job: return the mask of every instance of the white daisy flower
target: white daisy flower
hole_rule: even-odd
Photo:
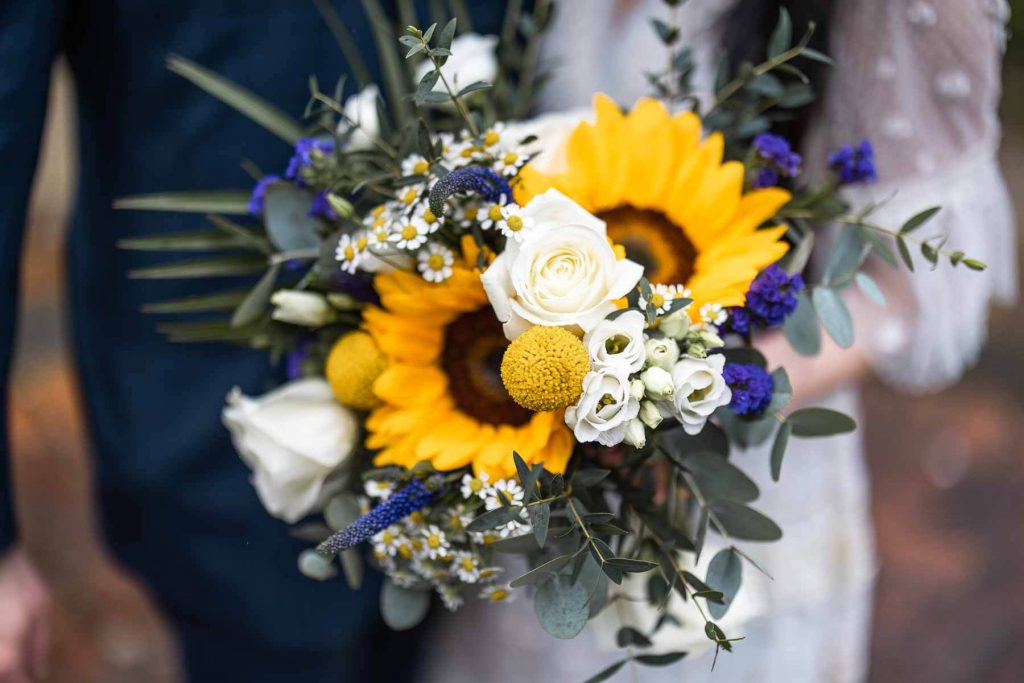
[[[472,521],[475,517],[474,513],[469,510],[466,505],[460,503],[452,507],[449,512],[448,523],[453,533],[458,535],[463,538],[465,529]]]
[[[488,545],[502,539],[503,537],[499,531],[493,529],[482,532],[470,532],[470,539],[475,543],[479,545]]]
[[[435,525],[428,525],[421,533],[424,546],[424,553],[432,559],[447,556],[450,551],[450,544],[445,534],[440,528]]]
[[[342,270],[353,275],[363,262],[366,256],[365,250],[369,243],[368,237],[364,231],[353,234],[343,234],[339,240],[335,255],[336,259],[339,263]]]
[[[466,500],[476,496],[486,501],[489,488],[489,476],[486,472],[482,472],[476,476],[472,474],[465,474],[461,481],[461,493]]]
[[[486,509],[491,510],[499,508],[507,504],[514,505],[521,505],[524,498],[524,491],[517,481],[510,479],[504,479],[496,482],[490,489],[484,499]],[[503,498],[507,499],[507,503],[501,499]]]
[[[469,140],[462,140],[451,144],[444,157],[447,166],[452,169],[463,167],[473,162],[479,154],[479,150],[473,142]]]
[[[434,214],[431,208],[425,202],[416,206],[414,213],[417,217],[423,220],[429,227],[430,233],[434,233],[440,228],[443,218],[440,218]]]
[[[395,223],[393,230],[388,239],[399,248],[413,250],[417,249],[424,245],[431,231],[429,226],[421,217],[409,216]]]
[[[652,291],[651,302],[655,307],[657,315],[661,316],[667,313],[671,306],[672,302],[678,298],[687,298],[690,294],[690,290],[681,285],[671,285],[657,284],[652,286]],[[642,309],[646,309],[648,303],[642,295],[639,299],[638,304]]]
[[[459,551],[454,554],[452,563],[450,569],[459,579],[465,583],[476,583],[480,577],[481,565],[480,558],[474,553],[466,551]]]
[[[421,196],[425,187],[422,183],[400,187],[396,192],[396,197],[399,204],[404,210],[408,211],[414,206]]]
[[[508,201],[504,194],[500,197],[498,202],[488,204],[480,216],[480,227],[485,230],[489,229],[505,219],[506,215],[505,207]]]
[[[367,480],[364,484],[364,490],[367,496],[383,500],[387,498],[395,489],[395,482],[388,481]]]
[[[478,221],[484,217],[483,209],[479,205],[467,201],[456,208],[454,220],[458,226],[467,229],[471,229]]]
[[[483,588],[480,593],[479,597],[495,603],[508,602],[514,601],[513,594],[510,586],[503,584],[494,584]]]
[[[452,266],[454,262],[454,254],[449,248],[433,242],[424,250],[418,253],[418,270],[426,281],[436,283],[443,282],[452,276]]]
[[[483,147],[488,148],[494,147],[500,143],[505,126],[504,122],[497,122],[481,136],[481,140]]]
[[[515,146],[504,150],[499,150],[495,156],[495,160],[493,166],[494,170],[503,175],[511,177],[516,175],[521,167],[528,161],[528,157],[524,150],[519,146]]]
[[[700,307],[699,313],[703,322],[708,324],[721,325],[725,323],[728,317],[727,311],[723,309],[722,305],[717,303],[706,303]]]
[[[404,535],[399,527],[392,525],[371,537],[371,542],[375,553],[379,552],[392,557],[399,553],[402,546],[408,543],[408,538]]]
[[[397,568],[397,564],[395,560],[385,552],[379,550],[375,548],[372,551],[372,555],[375,562],[381,570],[387,573],[391,573]]]
[[[504,218],[496,223],[496,227],[508,238],[521,242],[533,227],[535,220],[531,217],[526,217],[522,215],[522,207],[515,203],[511,203],[503,207]]]
[[[457,585],[445,583],[437,586],[437,591],[446,609],[453,612],[457,610],[465,603]]]
[[[413,154],[402,161],[401,167],[403,176],[420,175],[425,175],[429,173],[430,167],[430,163],[422,156],[418,154]]]

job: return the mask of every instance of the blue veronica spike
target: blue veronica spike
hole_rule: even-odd
[[[487,202],[500,202],[503,195],[509,201],[512,196],[511,187],[505,179],[491,168],[477,165],[471,165],[454,170],[436,182],[430,192],[429,202],[431,211],[438,217],[444,215],[445,201],[451,196],[458,193],[474,193],[479,195]]]
[[[317,551],[325,555],[332,555],[355,546],[427,505],[434,495],[420,480],[413,480],[409,485],[394,493],[368,513],[361,516],[343,530],[333,535],[318,546]]]

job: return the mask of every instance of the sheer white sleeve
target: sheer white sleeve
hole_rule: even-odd
[[[919,210],[939,204],[941,212],[921,230],[921,235],[946,234],[949,246],[988,263],[988,269],[981,273],[942,264],[935,271],[919,256],[917,272],[897,281],[909,294],[911,315],[881,313],[870,334],[869,344],[882,378],[900,388],[915,391],[939,388],[954,382],[978,355],[985,338],[990,303],[1012,303],[1016,296],[1016,252],[1012,208],[996,157],[1000,134],[997,107],[1000,94],[1000,68],[1008,9],[1004,0],[862,0],[838,3],[830,50],[836,62],[807,150],[809,159],[823,160],[830,149],[868,137],[874,143],[880,182],[850,190],[849,196],[857,205],[888,200],[874,216],[876,222],[896,227]]]

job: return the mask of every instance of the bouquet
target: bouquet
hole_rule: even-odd
[[[263,397],[231,393],[223,417],[265,507],[312,544],[298,559],[299,569],[313,579],[330,580],[341,570],[353,588],[360,586],[366,559],[386,575],[379,599],[384,620],[395,629],[411,628],[425,617],[434,595],[451,611],[471,598],[500,603],[531,594],[540,626],[556,638],[573,638],[618,595],[618,584],[641,581],[658,619],[650,631],[623,624],[617,639],[641,665],[670,664],[685,653],[636,654],[662,626],[696,618],[715,649],[730,650],[734,642],[718,624],[740,589],[743,563],[762,571],[743,544],[778,540],[783,530],[756,508],[758,486],[729,460],[730,448],[773,441],[768,469],[779,480],[787,441],[853,431],[853,419],[825,408],[786,409],[792,390],[784,368],[771,369],[757,347],[758,331],[780,327],[801,354],[817,353],[821,327],[842,348],[853,344],[852,320],[840,293],[854,286],[884,306],[882,291],[863,267],[869,256],[913,269],[912,243],[929,263],[981,269],[984,265],[917,232],[939,208],[924,209],[896,230],[870,222],[873,207],[848,207],[838,188],[876,178],[870,142],[843,147],[829,158],[830,177],[813,186],[802,179],[800,156],[770,128],[814,96],[800,66],[829,59],[797,40],[783,12],[762,65],[722,66],[715,100],[704,109],[689,90],[690,57],[671,24],[653,23],[671,58],[665,71],[649,75],[655,96],[623,107],[597,93],[592,112],[524,119],[538,74],[537,42],[550,19],[550,3],[539,2],[530,16],[511,9],[502,41],[458,31],[456,19],[390,35],[386,18],[369,2],[385,70],[386,98],[369,82],[346,100],[344,80],[328,95],[314,81],[302,124],[242,88],[180,57],[170,58],[170,68],[262,124],[294,147],[280,176],[247,167],[257,180],[251,192],[140,196],[119,201],[122,208],[208,212],[213,232],[140,237],[124,247],[161,250],[211,249],[227,254],[137,271],[136,278],[263,273],[248,292],[220,292],[152,306],[159,313],[232,310],[230,319],[165,324],[161,328],[174,341],[228,340],[267,350],[288,380]],[[821,226],[840,225],[814,280],[806,268]],[[365,72],[350,39],[326,3],[319,4],[357,74]],[[725,540],[703,577],[693,573],[709,532]],[[508,576],[501,555],[525,557],[528,572]]]

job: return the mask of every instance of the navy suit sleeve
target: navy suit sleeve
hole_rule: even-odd
[[[0,551],[11,545],[15,538],[10,471],[9,443],[6,422],[8,394],[7,384],[13,347],[17,309],[19,270],[18,265],[25,225],[26,208],[35,168],[45,114],[51,69],[62,35],[65,4],[63,0],[32,0],[28,2],[0,2],[0,108],[0,279],[0,421]]]

